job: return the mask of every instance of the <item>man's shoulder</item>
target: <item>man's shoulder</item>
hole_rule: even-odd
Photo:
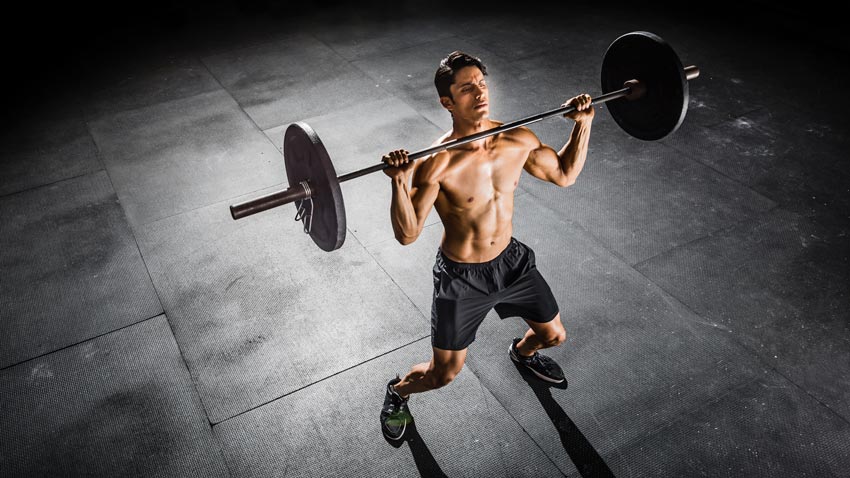
[[[525,126],[521,126],[505,132],[505,138],[506,138],[524,143],[534,144],[539,143],[539,139],[535,133],[532,130]]]
[[[439,183],[441,177],[444,175],[450,160],[450,153],[446,150],[442,150],[425,157],[415,163],[413,176],[416,183]],[[436,142],[434,145],[441,144]]]

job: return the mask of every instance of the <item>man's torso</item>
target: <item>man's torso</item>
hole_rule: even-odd
[[[452,260],[459,262],[485,262],[491,260],[507,247],[512,236],[512,221],[514,194],[530,149],[529,142],[523,139],[529,133],[513,130],[484,139],[484,145],[452,148],[432,159],[446,162],[439,176],[440,191],[434,205],[442,221],[445,230],[441,246],[443,253]]]

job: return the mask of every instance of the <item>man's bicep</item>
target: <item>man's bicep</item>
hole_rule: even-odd
[[[558,179],[561,173],[559,157],[557,153],[554,149],[547,145],[540,143],[539,146],[531,151],[524,165],[525,171],[537,178],[543,180],[553,182]]]
[[[426,168],[422,168],[422,163],[417,163],[412,174],[411,199],[420,225],[423,225],[438,196],[439,190],[439,183],[432,178]]]

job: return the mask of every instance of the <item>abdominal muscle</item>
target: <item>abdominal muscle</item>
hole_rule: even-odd
[[[441,244],[442,253],[452,261],[464,263],[478,263],[490,261],[495,258],[509,245],[512,235],[513,193],[501,194],[499,198],[491,197],[485,204],[469,209],[454,208],[442,192],[435,205],[444,225],[444,232]]]

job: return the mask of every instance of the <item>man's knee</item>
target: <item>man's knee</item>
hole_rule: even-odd
[[[552,341],[552,345],[555,346],[563,344],[566,340],[567,336],[566,337],[566,332],[563,328],[553,337]]]
[[[565,329],[561,326],[555,329],[552,333],[547,336],[545,340],[545,345],[549,347],[558,346],[565,342],[567,337]]]

